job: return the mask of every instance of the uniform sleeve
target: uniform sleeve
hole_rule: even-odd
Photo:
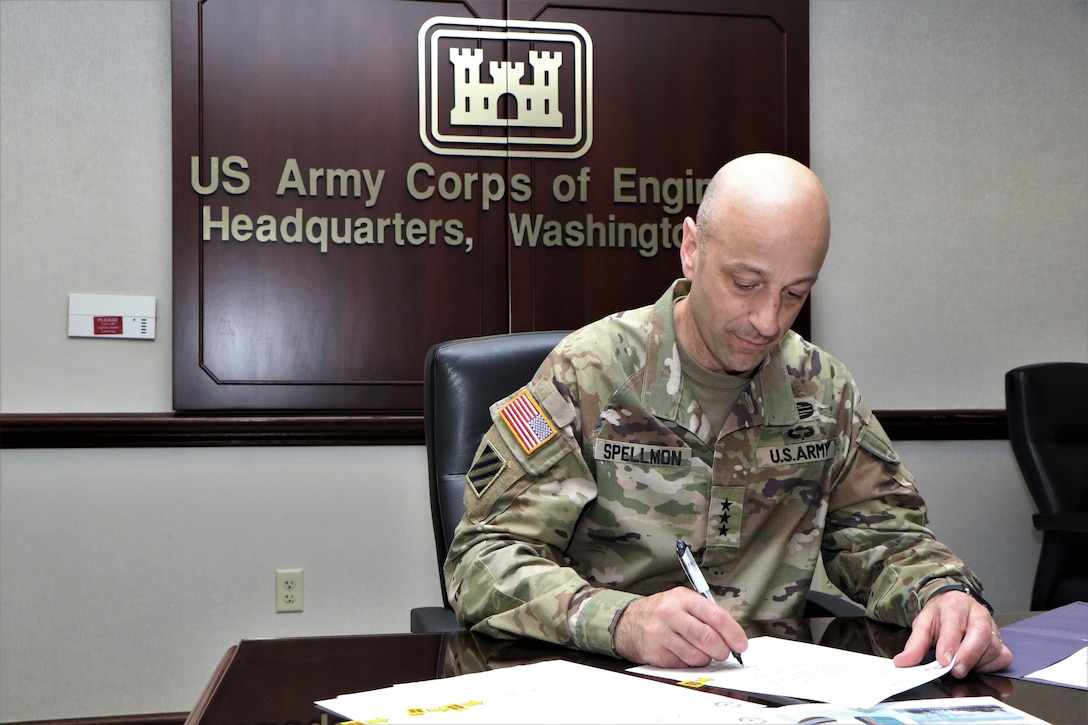
[[[865,604],[868,617],[909,627],[930,596],[942,587],[951,584],[966,584],[981,593],[981,585],[965,563],[946,546],[936,540],[929,528],[925,504],[910,473],[901,462],[880,424],[862,404],[858,396],[850,436],[851,449],[834,484],[823,542],[824,563],[830,580],[854,600]]]
[[[635,595],[593,586],[566,563],[565,552],[584,507],[596,498],[596,485],[573,434],[571,402],[558,394],[553,384],[537,381],[529,390],[556,433],[529,453],[501,416],[500,410],[523,390],[491,408],[494,424],[481,442],[466,481],[465,498],[466,512],[457,529],[443,570],[450,601],[463,625],[499,638],[529,637],[592,652],[615,655],[611,637],[616,620]]]

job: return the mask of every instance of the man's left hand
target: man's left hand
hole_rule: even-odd
[[[1013,658],[1011,652],[1004,643],[989,611],[966,592],[948,591],[929,600],[913,622],[912,632],[903,649],[893,660],[896,666],[905,667],[919,664],[929,648],[935,649],[937,661],[944,667],[956,656],[956,663],[952,670],[953,677],[964,678],[970,670],[998,671],[1008,666]]]

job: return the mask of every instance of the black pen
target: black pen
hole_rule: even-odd
[[[681,566],[693,588],[711,602],[717,604],[705,579],[695,561],[687,544],[681,539],[677,539],[676,550]],[[741,655],[731,650],[731,654],[742,667],[744,664]]]

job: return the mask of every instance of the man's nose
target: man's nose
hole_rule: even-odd
[[[749,320],[757,332],[766,339],[777,339],[779,332],[779,322],[780,300],[776,294],[765,294],[759,299],[751,310],[749,316]]]

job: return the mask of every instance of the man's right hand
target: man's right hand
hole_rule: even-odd
[[[725,610],[687,587],[677,587],[670,590],[631,601],[620,617],[614,635],[614,644],[617,654],[632,662],[670,668],[706,666],[712,660],[724,661],[734,652],[743,653],[748,643],[744,630]]]

